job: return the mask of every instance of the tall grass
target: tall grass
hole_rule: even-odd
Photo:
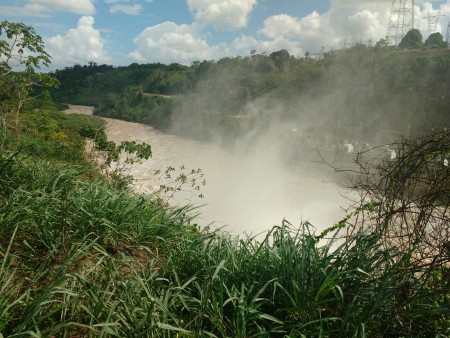
[[[449,308],[432,306],[434,314],[428,313],[431,304],[421,303],[430,296],[410,273],[408,256],[393,250],[383,250],[377,234],[358,233],[346,239],[339,245],[334,238],[322,246],[317,244],[308,224],[304,224],[302,229],[291,232],[289,223],[283,222],[282,226],[273,228],[260,244],[253,237],[240,241],[222,234],[211,235],[200,240],[180,242],[179,254],[173,254],[170,264],[166,264],[170,278],[190,291],[185,312],[192,314],[188,321],[188,327],[198,335],[209,334],[220,337],[279,336],[382,336],[393,334],[416,336],[419,331],[428,337],[435,328],[426,326],[431,322],[415,322],[420,317],[432,319],[433,325],[443,322]],[[414,292],[422,293],[420,299],[414,299]],[[404,294],[406,284],[409,289],[408,294]]]
[[[161,264],[157,249],[163,241],[167,246],[189,229],[184,214],[189,210],[164,208],[154,198],[130,194],[127,190],[113,188],[105,181],[90,181],[82,178],[84,173],[81,167],[66,165],[58,168],[49,163],[28,159],[12,152],[0,155],[0,179],[3,197],[0,204],[1,286],[0,301],[2,305],[0,321],[8,334],[23,334],[27,332],[45,336],[55,334],[54,330],[65,332],[71,327],[111,334],[116,326],[131,319],[136,308],[129,308],[130,318],[115,318],[123,309],[121,298],[126,299],[130,289],[138,288],[138,292],[129,294],[134,302],[142,303],[143,291],[156,299],[161,295],[154,289],[148,289],[149,281],[140,275],[149,273],[157,279],[153,265]],[[118,329],[116,336],[125,336]]]
[[[91,174],[90,168],[65,162],[35,158],[21,151],[2,149],[0,156],[0,337],[254,337],[435,337],[449,335],[449,277],[442,274],[427,278],[418,278],[422,271],[412,264],[411,253],[384,247],[377,233],[357,232],[346,238],[337,232],[326,242],[318,242],[311,226],[305,222],[297,229],[286,221],[270,230],[263,239],[250,237],[239,238],[220,231],[202,232],[192,223],[193,211],[190,207],[174,208],[161,205],[155,196],[145,196],[131,193]]]

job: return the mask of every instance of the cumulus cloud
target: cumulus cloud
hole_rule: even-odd
[[[263,52],[270,53],[282,49],[288,50],[290,54],[298,57],[303,56],[306,51],[314,51],[322,46],[321,34],[325,28],[323,18],[315,11],[310,14],[302,18],[295,17],[285,14],[276,15],[269,17],[264,21],[263,26],[259,31],[260,37],[241,36],[233,41],[233,47],[237,50],[244,53],[250,49],[253,49],[259,52]]]
[[[274,51],[279,45],[283,45],[292,55],[301,56],[306,52],[321,52],[323,47],[327,50],[332,49],[342,48],[345,42],[350,43],[362,42],[366,44],[368,40],[376,41],[386,35],[387,25],[389,17],[390,6],[382,1],[371,1],[359,2],[348,0],[333,1],[334,5],[327,13],[320,14],[315,11],[304,17],[295,17],[285,14],[281,14],[269,17],[265,20],[259,33],[262,38],[254,41],[255,50],[263,50],[270,48],[268,52]]]
[[[244,27],[247,25],[248,17],[257,2],[256,0],[188,0],[188,4],[190,11],[194,14],[196,22],[212,25],[220,29],[232,29]]]
[[[300,20],[297,18],[290,16],[286,14],[282,14],[278,15],[272,16],[265,20],[264,26],[260,31],[269,37],[275,37],[279,36],[294,37],[299,35],[301,27]]]
[[[40,4],[52,9],[55,10],[65,11],[77,14],[84,15],[91,15],[95,13],[94,0],[63,0],[65,1],[57,0],[29,0],[29,3],[34,4]]]
[[[143,8],[141,4],[129,5],[123,5],[117,4],[119,5],[115,5],[110,8],[110,12],[113,13],[121,12],[125,14],[132,15],[136,15],[140,14]]]
[[[111,57],[104,51],[104,42],[100,35],[100,32],[93,27],[94,23],[94,18],[91,16],[82,16],[79,20],[76,28],[70,29],[63,35],[57,35],[46,39],[45,42],[49,52],[53,56],[52,63],[53,67],[59,67],[62,65],[73,64],[77,63],[82,64],[92,61],[99,63],[111,63]]]
[[[0,6],[0,12],[3,16],[8,17],[49,17],[49,8],[38,4],[26,4],[22,7],[18,6]]]
[[[428,20],[427,15],[436,16],[430,20],[435,24],[430,26],[435,26],[436,30],[442,34],[445,40],[447,30],[448,22],[450,15],[450,0],[447,0],[447,3],[441,5],[439,8],[435,7],[433,9],[431,2],[424,5],[419,14],[418,14],[416,9],[416,19],[419,15],[423,20],[415,20],[419,23],[419,28],[424,36],[427,37],[428,29]],[[439,20],[437,17],[438,13],[440,15]]]
[[[344,12],[349,13],[348,18],[348,22],[343,22],[344,32],[354,31],[354,34],[348,34],[346,35],[356,41],[356,33],[361,32],[362,38],[373,38],[373,40],[378,40],[386,35],[388,26],[392,1],[390,0],[367,0],[361,2],[354,0],[333,0],[332,2],[335,18]],[[426,17],[430,12],[433,16],[439,12],[447,16],[450,14],[450,0],[443,4],[438,5],[437,1],[429,0],[416,0],[414,11],[414,26],[421,31],[425,39],[428,34],[428,21]],[[436,27],[438,31],[445,35],[448,21],[441,18]],[[354,14],[349,14],[352,10]]]
[[[300,57],[307,52],[314,53],[347,47],[354,43],[374,44],[380,39],[386,36],[392,0],[333,0],[329,10],[324,13],[312,12],[303,17],[297,17],[286,14],[279,14],[266,18],[257,34],[252,36],[241,34],[228,45],[210,46],[201,33],[207,24],[223,29],[244,27],[257,0],[187,0],[188,6],[194,16],[195,23],[191,25],[178,25],[169,21],[156,26],[149,27],[134,39],[135,49],[128,55],[134,62],[177,62],[187,64],[193,61],[205,59],[218,59],[226,56],[241,55],[249,55],[251,50],[269,53],[282,49],[288,50],[290,54]],[[433,9],[430,1],[416,0],[416,25],[426,38],[427,21],[423,19],[427,12]],[[441,13],[450,17],[450,0],[441,6]],[[438,25],[438,29],[445,35],[446,26]]]
[[[445,37],[447,26],[448,28],[448,21],[450,17],[450,0],[448,0],[446,4],[444,4],[441,8],[441,14],[445,15],[445,18],[447,18],[447,20],[442,20],[438,23],[438,27],[440,31],[444,33],[444,37]],[[445,22],[445,24],[442,23]]]
[[[364,1],[358,0],[332,0],[331,3],[333,6],[346,5],[350,5],[361,4],[362,2],[366,4],[380,3],[383,4],[391,4],[392,2],[392,0],[362,0]]]
[[[208,60],[217,58],[219,56],[218,47],[212,47],[208,45],[207,41],[198,35],[198,28],[194,25],[178,25],[172,22],[165,22],[154,26],[148,27],[137,36],[133,41],[136,46],[135,50],[128,54],[129,58],[136,62],[155,62],[174,63],[189,64],[195,61],[206,59]]]
[[[392,0],[333,0],[330,9],[322,14],[313,12],[304,17],[294,17],[287,14],[280,14],[269,17],[265,20],[257,38],[240,37],[234,41],[236,46],[242,45],[244,41],[251,44],[254,50],[271,52],[282,43],[290,53],[298,56],[305,51],[313,53],[321,51],[323,47],[327,50],[343,48],[355,43],[375,43],[386,36],[390,15]],[[415,12],[415,27],[420,29],[425,39],[428,34],[428,21],[425,16],[429,13],[437,14],[440,9],[442,14],[450,17],[450,0],[438,8],[435,3],[423,0],[416,1]],[[445,36],[447,26],[446,21],[441,19],[436,28]]]
[[[233,41],[233,47],[235,51],[239,54],[244,56],[249,55],[251,50],[255,50],[259,53],[263,53],[270,54],[271,52],[278,51],[282,49],[288,50],[291,55],[302,56],[303,51],[299,42],[290,40],[282,37],[278,37],[274,39],[265,40],[257,39],[251,36],[246,35],[242,35]]]

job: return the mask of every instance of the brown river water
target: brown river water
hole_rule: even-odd
[[[183,205],[190,204],[200,207],[195,211],[200,213],[196,219],[199,226],[221,227],[235,235],[248,234],[256,235],[267,231],[274,225],[280,225],[284,218],[297,228],[303,221],[308,221],[319,231],[334,224],[346,214],[340,209],[348,204],[343,192],[334,183],[322,180],[315,175],[283,166],[278,158],[279,149],[256,149],[250,153],[235,152],[213,144],[196,141],[161,132],[147,125],[110,119],[105,119],[107,123],[107,134],[109,139],[116,142],[126,140],[149,143],[152,148],[152,158],[134,166],[130,172],[134,179],[133,187],[137,192],[150,193],[162,184],[160,177],[154,174],[154,170],[163,170],[169,166],[176,168],[184,165],[187,172],[200,167],[207,185],[201,187],[200,192],[196,190],[176,193],[169,203],[173,205]],[[71,106],[67,112],[73,113],[92,114],[92,107]],[[201,193],[203,198],[197,197]],[[179,171],[174,172],[175,177]]]

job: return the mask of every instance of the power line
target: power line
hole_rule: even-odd
[[[428,19],[428,36],[437,31],[437,27],[440,16],[441,17],[445,16],[443,13],[442,15],[440,9],[439,12],[436,14],[432,14],[429,12],[427,16],[424,18]]]
[[[387,37],[391,45],[398,45],[407,32],[414,28],[414,7],[415,3],[414,0],[393,0],[391,10],[387,33],[386,37]]]

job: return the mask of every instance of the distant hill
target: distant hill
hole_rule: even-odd
[[[381,133],[412,133],[438,126],[450,126],[450,50],[397,50],[390,48],[367,47],[360,45],[350,49],[329,52],[320,60],[293,57],[284,49],[269,55],[257,54],[246,57],[225,58],[215,61],[194,62],[190,67],[177,64],[132,64],[126,67],[116,67],[92,63],[58,70],[54,74],[61,83],[61,88],[52,92],[53,98],[61,102],[96,106],[95,114],[148,123],[161,128],[171,128],[178,132],[205,139],[218,132],[232,137],[247,132],[249,128],[266,126],[273,121],[283,121],[297,127],[319,127],[325,130],[333,129],[333,134],[342,137],[365,137],[371,141]],[[236,115],[253,117],[253,125],[237,125],[235,120],[228,118]]]

